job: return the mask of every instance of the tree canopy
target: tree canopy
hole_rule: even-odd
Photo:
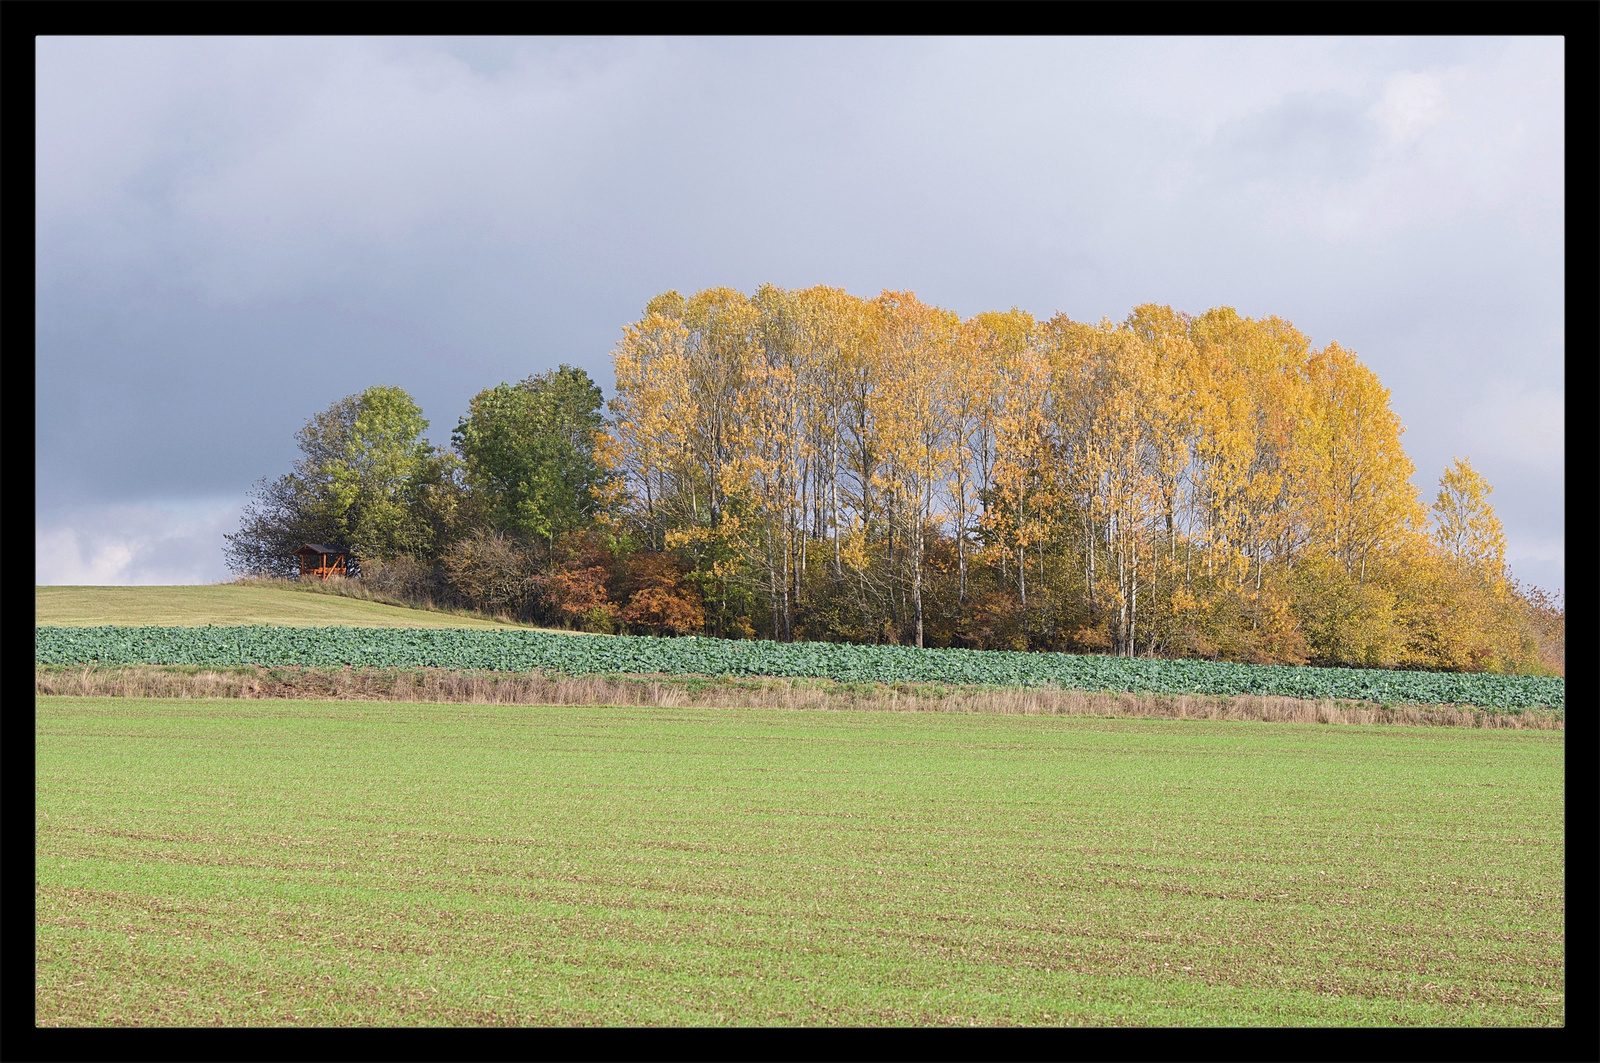
[[[292,472],[273,481],[261,481],[248,505],[240,532],[228,537],[227,558],[236,571],[288,574],[294,570],[291,552],[303,542],[314,541],[346,545],[360,558],[381,561],[401,556],[429,557],[438,545],[451,507],[455,458],[434,449],[422,436],[429,424],[411,396],[396,386],[375,386],[339,400],[311,418],[296,436],[301,455]]]
[[[497,529],[516,536],[553,541],[557,534],[584,526],[595,512],[596,493],[609,478],[596,456],[597,438],[603,427],[601,390],[582,369],[565,366],[526,379],[517,385],[502,384],[478,393],[452,435],[463,462],[467,486],[487,508],[489,522]]]
[[[315,415],[298,435],[302,457],[288,476],[261,481],[227,553],[236,570],[289,574],[298,541],[345,541],[392,586],[587,629],[856,641],[1390,667],[1559,671],[1564,668],[1561,601],[1510,581],[1489,485],[1464,457],[1445,469],[1432,507],[1423,504],[1388,391],[1355,353],[1333,342],[1317,347],[1288,321],[1217,307],[1195,315],[1144,303],[1118,322],[1036,318],[1016,308],[965,318],[899,291],[864,300],[834,287],[787,290],[766,284],[749,296],[727,287],[655,296],[613,349],[616,389],[608,406],[587,373],[567,365],[478,392],[452,434],[453,454],[428,446],[421,409],[400,388],[372,387]]]

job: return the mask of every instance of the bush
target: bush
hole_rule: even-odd
[[[444,589],[433,566],[410,557],[402,556],[386,561],[368,561],[363,568],[360,579],[376,599],[386,599],[417,607],[432,608]]]
[[[649,634],[686,635],[704,630],[706,618],[702,598],[697,588],[685,582],[685,566],[669,553],[639,553],[630,560],[628,605],[621,611],[621,617],[634,631]]]
[[[451,587],[471,606],[492,613],[520,613],[536,588],[533,560],[527,548],[498,532],[481,530],[455,543],[444,555],[442,566]]]
[[[549,569],[532,576],[530,584],[537,597],[538,610],[546,621],[590,632],[609,633],[614,632],[618,611],[608,591],[613,559],[604,542],[594,533],[569,533],[557,539],[552,549]]]

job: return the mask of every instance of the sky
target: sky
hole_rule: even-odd
[[[441,446],[477,391],[567,363],[585,368],[611,395],[611,348],[653,295],[672,289],[837,286],[863,297],[900,289],[964,315],[1017,306],[1038,316],[1120,320],[1138,303],[1286,318],[1313,340],[1354,349],[1391,391],[1424,502],[1453,456],[1467,456],[1492,485],[1515,577],[1552,590],[1564,589],[1564,52],[1560,38],[799,38],[43,38],[36,42],[36,577],[39,584],[178,584],[228,580],[221,548],[256,480],[288,471],[298,455],[293,434],[317,411],[372,384],[401,385],[419,401]]]

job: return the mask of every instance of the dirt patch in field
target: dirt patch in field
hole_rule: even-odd
[[[37,695],[187,698],[379,700],[447,703],[758,708],[1221,720],[1367,725],[1384,724],[1548,730],[1564,730],[1564,711],[1499,711],[1455,705],[1396,705],[1269,696],[1173,696],[1102,693],[1054,689],[1002,689],[931,684],[852,684],[807,680],[629,676],[623,677],[464,672],[435,669],[200,668],[173,666],[35,666]]]

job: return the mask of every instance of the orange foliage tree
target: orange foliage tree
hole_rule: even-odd
[[[1544,668],[1553,637],[1534,633],[1544,612],[1504,577],[1504,540],[1486,502],[1489,487],[1463,460],[1446,472],[1430,533],[1388,391],[1354,353],[1334,343],[1318,348],[1282,318],[1249,319],[1224,306],[1193,317],[1147,303],[1120,322],[1037,321],[1020,310],[961,318],[901,291],[863,300],[833,287],[790,291],[767,285],[749,297],[728,289],[658,296],[616,346],[617,392],[611,406],[616,459],[630,496],[622,512],[647,547],[677,557],[673,588],[695,588],[698,607],[665,608],[666,583],[634,589],[621,618],[667,632],[701,621],[709,632],[811,638],[1197,656],[1253,661],[1451,668]],[[1463,615],[1483,637],[1463,640]]]

